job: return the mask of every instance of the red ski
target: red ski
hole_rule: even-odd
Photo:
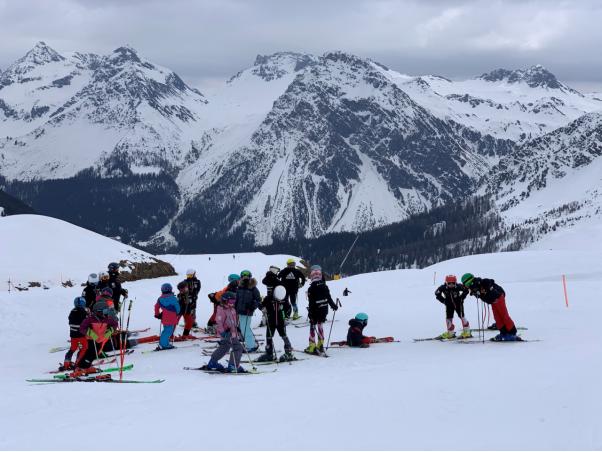
[[[371,341],[370,343],[383,343],[400,342],[399,340],[395,340],[394,337],[380,337],[382,338],[377,338]],[[331,342],[330,346],[338,347],[342,347],[347,346],[347,341],[338,341],[336,342]]]

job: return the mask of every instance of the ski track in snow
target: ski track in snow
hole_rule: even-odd
[[[0,436],[0,449],[65,449],[80,448],[125,449],[496,449],[602,449],[602,426],[598,413],[602,397],[598,387],[602,340],[598,332],[602,306],[596,298],[602,267],[599,257],[600,246],[576,248],[582,237],[549,238],[545,249],[459,258],[421,270],[401,270],[360,275],[329,283],[333,296],[339,297],[344,305],[337,313],[331,339],[340,341],[346,337],[347,320],[360,310],[369,313],[368,335],[397,337],[401,343],[373,345],[370,349],[331,349],[329,359],[311,358],[297,363],[280,365],[276,373],[239,378],[181,370],[183,366],[199,366],[207,361],[196,347],[155,354],[140,354],[153,345],[142,345],[126,361],[135,364],[127,379],[167,379],[159,385],[60,384],[37,386],[26,383],[25,378],[42,377],[63,358],[63,353],[48,354],[48,348],[68,343],[67,316],[79,288],[60,288],[7,293],[4,284],[0,292],[0,316],[4,321],[0,330],[3,396],[0,400],[4,434]],[[517,324],[530,328],[522,336],[543,341],[537,343],[466,345],[434,342],[412,343],[412,338],[435,336],[444,330],[444,308],[433,298],[435,273],[437,285],[447,273],[461,274],[467,271],[494,278],[506,289],[509,312]],[[203,284],[197,311],[200,326],[211,315],[207,293],[224,287],[227,274],[249,268],[260,280],[270,264],[284,265],[287,255],[271,256],[255,253],[202,256],[161,255],[181,274],[189,267],[195,267]],[[159,332],[152,310],[162,282],[178,283],[178,276],[126,284],[134,303],[130,328],[152,327],[151,332]],[[295,349],[305,348],[309,329],[287,328]],[[29,260],[31,269],[45,270],[63,259],[59,256],[54,259]],[[470,297],[464,305],[473,328],[477,326],[476,301]],[[565,308],[560,275],[566,273],[571,307]],[[90,434],[101,425],[106,435],[91,440]],[[305,297],[302,290],[299,302],[304,315]],[[90,249],[82,242],[74,254]],[[282,350],[282,341],[276,337],[276,348]],[[353,293],[342,298],[345,286]]]

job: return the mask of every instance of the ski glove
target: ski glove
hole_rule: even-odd
[[[156,315],[155,314],[155,318],[161,320],[162,318],[162,312]]]
[[[89,337],[96,342],[98,342],[99,337],[92,329],[88,329],[87,336]]]
[[[113,328],[108,328],[103,336],[105,340],[106,340],[110,339],[114,331]]]

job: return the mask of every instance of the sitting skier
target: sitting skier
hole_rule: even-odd
[[[76,297],[74,300],[74,307],[71,311],[68,318],[69,321],[71,344],[70,348],[65,355],[63,365],[59,367],[59,371],[70,370],[79,366],[79,362],[85,357],[88,347],[88,341],[85,336],[80,330],[80,326],[89,314],[89,312],[86,306],[86,299],[83,297]],[[77,358],[74,364],[71,360],[76,350],[78,351]]]
[[[236,295],[232,292],[225,292],[220,296],[221,301],[217,308],[216,319],[216,328],[220,338],[218,347],[213,353],[207,365],[203,366],[202,369],[222,372],[243,373],[247,371],[240,365],[243,349],[239,339],[238,322],[235,306],[236,302]],[[227,369],[218,361],[229,352],[231,352]]]
[[[361,348],[369,347],[369,343],[374,343],[376,339],[375,337],[364,336],[363,333],[364,328],[368,325],[368,315],[364,313],[358,313],[353,319],[349,320],[349,327],[347,337],[347,345],[353,347],[363,347]]]
[[[517,333],[516,327],[507,310],[505,299],[505,292],[503,288],[497,284],[493,279],[489,279],[476,277],[473,274],[467,273],[462,276],[462,283],[470,290],[470,294],[480,299],[487,304],[491,305],[496,325],[499,331],[498,335],[491,339],[493,341],[514,341],[521,340]]]
[[[170,338],[173,334],[179,318],[178,315],[180,312],[180,306],[178,300],[174,294],[171,284],[167,283],[161,284],[161,295],[157,300],[154,307],[155,317],[160,320],[163,327],[159,340],[159,344],[156,349],[158,351],[162,350],[173,349],[174,347],[170,342]]]
[[[450,339],[455,337],[455,326],[453,320],[454,312],[456,312],[462,323],[463,330],[459,337],[463,339],[471,338],[470,326],[464,315],[464,301],[470,291],[462,284],[457,284],[457,279],[455,275],[447,275],[443,285],[439,286],[435,292],[436,299],[446,307],[446,324],[447,330],[439,337],[443,339]]]

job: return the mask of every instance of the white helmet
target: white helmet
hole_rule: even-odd
[[[99,280],[99,278],[97,274],[95,273],[91,273],[88,277],[88,283],[90,284],[94,284],[94,285],[98,284]]]
[[[99,272],[98,276],[101,281],[110,278],[109,274],[107,272],[101,271],[103,272]]]
[[[196,270],[194,269],[190,269],[186,270],[186,272],[187,277],[188,276],[192,276],[190,275],[194,276],[196,274]]]
[[[279,285],[274,288],[273,292],[273,296],[277,301],[281,301],[285,299],[286,297],[286,290],[284,286],[280,285]]]

